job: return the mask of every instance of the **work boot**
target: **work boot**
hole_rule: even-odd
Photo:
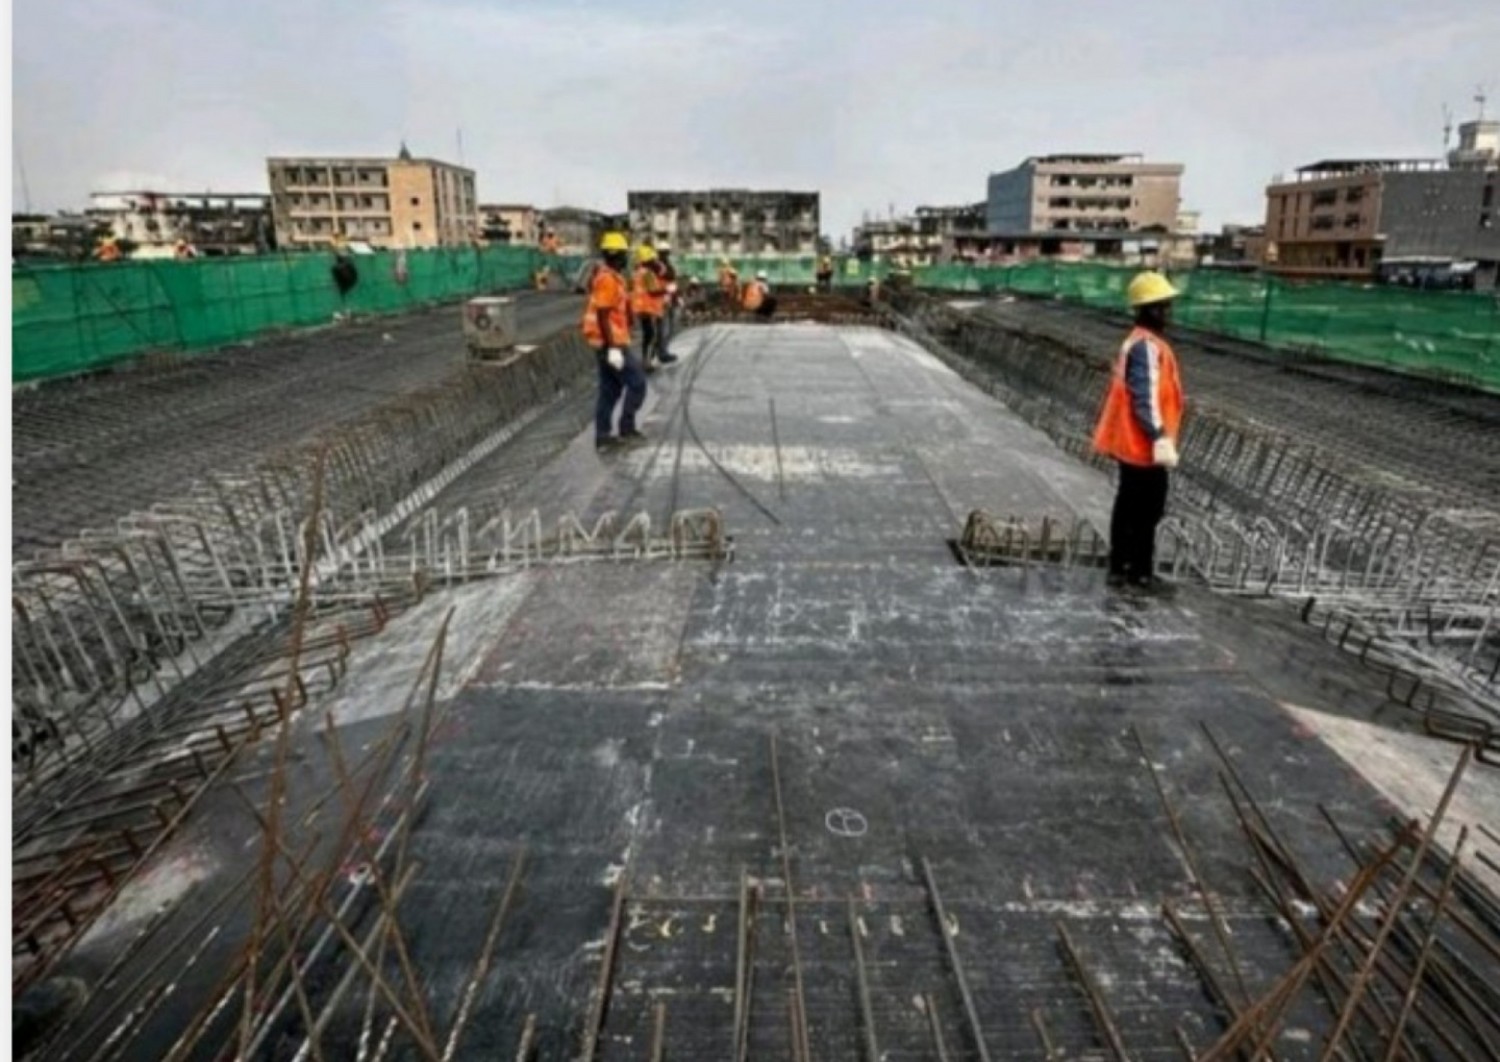
[[[660,355],[659,362],[663,365],[668,365],[676,363],[680,360],[677,356],[665,352]]]
[[[1129,579],[1129,588],[1137,593],[1158,598],[1170,598],[1176,595],[1176,584],[1156,576],[1134,576]]]
[[[603,453],[617,448],[620,444],[621,440],[614,436],[605,436],[596,438],[595,446],[597,452]]]
[[[620,445],[637,444],[642,443],[646,441],[646,436],[638,430],[634,429],[628,431],[622,431],[619,436],[619,441]]]

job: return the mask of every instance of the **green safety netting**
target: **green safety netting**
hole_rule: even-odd
[[[406,251],[405,276],[400,280],[396,252],[352,256],[360,278],[347,300],[341,300],[331,277],[333,255],[324,253],[102,263],[13,268],[12,381],[24,381],[74,374],[153,351],[196,351],[247,339],[268,330],[328,323],[337,312],[380,314],[527,285],[543,262],[556,265],[560,276],[570,278],[577,260],[549,258],[528,247],[491,247]]]
[[[313,254],[13,268],[13,381],[71,374],[156,350],[194,351],[246,339],[267,330],[325,323],[337,312],[384,313],[525,285],[544,260],[554,262],[565,283],[574,276],[577,260],[546,259],[533,247],[489,247],[406,252],[407,279],[399,283],[395,253],[355,256],[361,279],[345,305],[331,281],[331,255]],[[1284,281],[1262,275],[1198,270],[1173,275],[1183,292],[1176,319],[1188,326],[1290,349],[1313,349],[1341,359],[1464,381],[1500,391],[1500,304],[1493,295]],[[945,265],[918,268],[912,279],[922,288],[969,293],[1005,292],[1052,298],[1121,311],[1132,268],[1046,261],[1005,266]],[[733,257],[742,279],[763,270],[778,285],[813,285],[818,257]],[[888,264],[836,258],[835,284],[852,287],[891,273]],[[716,281],[719,256],[682,256],[678,268],[711,286]]]
[[[1500,298],[1486,293],[1429,291],[1326,282],[1294,282],[1255,273],[1193,270],[1171,274],[1182,293],[1174,314],[1180,324],[1214,333],[1261,342],[1277,348],[1315,351],[1338,359],[1460,381],[1500,391]],[[941,265],[916,270],[914,280],[919,287],[959,292],[985,293],[1006,292],[1059,299],[1119,312],[1125,309],[1125,288],[1137,269],[1076,263],[1035,262],[1008,266]]]

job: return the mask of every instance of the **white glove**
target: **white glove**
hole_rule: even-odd
[[[1165,435],[1154,441],[1152,458],[1155,465],[1170,469],[1179,466],[1179,455],[1174,440],[1170,437]]]
[[[625,356],[623,350],[617,347],[610,347],[607,352],[606,359],[611,368],[618,372],[625,367]]]
[[[679,286],[674,282],[669,282],[666,287],[666,290],[669,295],[676,295]]]

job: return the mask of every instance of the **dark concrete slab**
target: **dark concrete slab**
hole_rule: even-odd
[[[423,871],[402,913],[436,1014],[450,1014],[471,969],[491,910],[523,845],[528,868],[458,1057],[511,1057],[527,1013],[537,1015],[542,1058],[576,1057],[599,975],[615,885],[624,874],[626,902],[598,1058],[647,1059],[654,1004],[667,1004],[667,1058],[731,1058],[740,876],[761,884],[750,1023],[751,1058],[789,1058],[787,997],[796,980],[787,899],[792,901],[814,1058],[860,1058],[862,1032],[848,905],[853,900],[883,1058],[936,1058],[918,996],[931,992],[952,1058],[977,1058],[944,943],[944,931],[964,962],[992,1058],[1042,1058],[1031,1015],[1038,1010],[1067,1057],[1104,1057],[1086,1000],[1059,951],[1057,924],[1068,927],[1136,1059],[1179,1057],[1175,1028],[1205,1047],[1224,1025],[1159,916],[1168,898],[1228,975],[1132,734],[1139,732],[1183,820],[1208,884],[1228,913],[1247,982],[1263,989],[1293,960],[1246,872],[1252,858],[1224,795],[1203,723],[1226,748],[1311,877],[1330,887],[1352,870],[1317,812],[1321,803],[1357,834],[1377,829],[1393,809],[1425,814],[1429,790],[1369,783],[1350,735],[1325,741],[1318,718],[1366,724],[1380,683],[1282,616],[1186,590],[1171,602],[1118,597],[1095,572],[959,568],[944,543],[968,507],[1101,515],[1109,486],[910,344],[885,333],[804,326],[712,327],[681,337],[682,365],[653,376],[647,447],[599,457],[576,445],[508,497],[515,506],[634,510],[716,505],[728,512],[737,557],[723,567],[574,566],[468,587],[391,626],[391,652],[362,660],[337,711],[371,728],[427,639],[445,599],[459,604],[464,621],[442,696],[452,712],[432,750],[430,808],[412,844]],[[1315,1057],[1326,1013],[1297,1011],[1277,1046],[1283,1058]],[[1495,776],[1476,772],[1461,797],[1471,822],[1496,800]],[[938,927],[921,866],[930,861],[951,918]],[[360,1016],[349,1011],[328,1043],[350,1044]],[[1429,780],[1443,764],[1395,759]]]

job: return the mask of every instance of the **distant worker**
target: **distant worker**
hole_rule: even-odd
[[[1109,585],[1161,592],[1171,589],[1154,574],[1155,531],[1165,511],[1169,485],[1169,469],[1178,466],[1177,444],[1184,405],[1176,355],[1164,336],[1178,291],[1161,273],[1150,271],[1138,274],[1128,285],[1127,297],[1136,321],[1119,350],[1093,439],[1094,449],[1118,462],[1119,476],[1110,529]]]
[[[560,249],[558,238],[554,232],[547,231],[541,236],[540,247],[544,254],[555,255],[559,253]]]
[[[718,269],[718,277],[719,287],[726,300],[732,305],[739,301],[740,293],[738,272],[728,259],[724,258],[720,261]]]
[[[825,254],[820,258],[817,266],[815,278],[818,291],[826,293],[831,292],[834,268],[831,256]]]
[[[645,399],[647,383],[639,357],[629,351],[630,329],[630,294],[624,274],[630,251],[626,238],[621,232],[606,232],[600,240],[601,260],[590,280],[589,297],[582,322],[584,340],[596,351],[599,382],[595,421],[596,448],[604,449],[619,441],[635,440],[642,437],[636,426],[635,417]],[[614,409],[624,393],[618,436],[611,434]]]
[[[174,258],[181,260],[192,259],[198,257],[198,252],[196,248],[185,239],[179,238],[174,245]]]
[[[742,295],[741,304],[743,309],[754,314],[763,319],[769,320],[774,314],[776,307],[776,298],[772,293],[766,272],[762,270],[750,281],[746,283]]]
[[[95,252],[96,259],[101,262],[113,262],[121,260],[122,254],[118,241],[114,236],[107,236],[100,241]]]
[[[665,285],[666,294],[664,314],[662,320],[662,332],[659,342],[662,364],[670,364],[676,361],[676,357],[670,354],[670,342],[676,331],[678,311],[681,297],[679,291],[679,275],[676,267],[671,258],[672,250],[670,243],[663,241],[656,247],[658,270]]]
[[[641,328],[641,355],[643,364],[648,371],[654,369],[659,358],[662,321],[665,308],[665,287],[656,262],[656,253],[650,246],[642,246],[637,250],[636,265],[632,276],[631,309]]]

